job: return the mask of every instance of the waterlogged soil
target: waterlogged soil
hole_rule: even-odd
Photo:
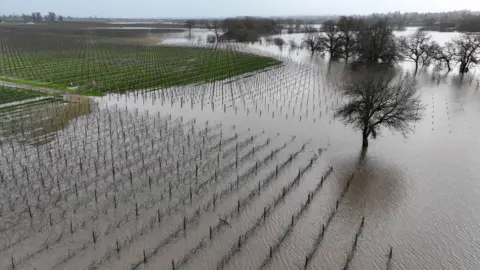
[[[325,59],[300,51],[284,52],[273,46],[247,45],[242,50],[276,56],[285,62],[282,67],[208,84],[178,87],[96,98],[96,106],[89,108],[89,113],[73,118],[49,143],[38,146],[2,138],[0,164],[2,171],[0,266],[6,269],[87,269],[343,269],[347,265],[351,269],[478,269],[480,265],[478,224],[480,217],[477,213],[480,166],[480,97],[478,75],[473,74],[463,77],[423,70],[417,75],[422,102],[425,106],[423,119],[415,124],[407,139],[386,129],[363,153],[360,133],[333,118],[334,109],[343,102],[339,90],[342,80],[343,65],[328,64]],[[400,68],[411,69],[411,65],[406,64]]]

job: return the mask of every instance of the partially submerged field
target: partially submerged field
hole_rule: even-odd
[[[256,127],[254,121],[243,122],[234,116],[238,114],[258,120],[280,118],[311,123],[327,121],[328,109],[336,98],[333,87],[318,88],[309,86],[303,79],[319,75],[307,66],[289,66],[236,79],[193,86],[173,87],[157,91],[108,96],[99,100],[100,105],[68,122],[62,122],[62,129],[49,135],[50,142],[29,144],[18,135],[0,137],[1,191],[0,263],[6,269],[236,269],[240,263],[248,268],[274,268],[284,264],[284,257],[305,268],[316,269],[329,251],[331,241],[341,240],[345,249],[328,263],[340,266],[349,265],[362,236],[363,228],[373,227],[359,216],[352,216],[351,224],[340,238],[334,233],[339,219],[337,214],[354,178],[331,167],[328,148],[303,135],[297,136],[295,131],[277,132]],[[37,130],[37,126],[29,124],[32,111],[22,110],[6,129],[29,134]],[[282,74],[296,70],[303,80],[286,80]],[[294,257],[282,256],[292,247],[298,247]],[[380,263],[385,266],[391,260],[384,256]],[[388,254],[388,246],[384,246],[379,255]],[[150,111],[151,107],[172,112]],[[204,116],[210,109],[215,116]]]
[[[22,33],[0,32],[1,51],[0,58],[0,80],[64,90],[76,91],[85,94],[97,95],[101,93],[163,88],[174,86],[201,83],[223,79],[246,73],[268,68],[279,64],[278,60],[246,53],[241,53],[234,50],[223,50],[213,46],[207,47],[147,46],[120,44],[104,39],[92,37],[83,38],[69,37],[46,34],[28,35]],[[29,43],[29,39],[37,41]]]
[[[82,115],[89,113],[92,105],[90,99],[85,97],[64,97],[60,95],[40,92],[41,91],[5,86],[0,84],[0,135],[2,144],[13,140],[24,144],[41,145],[46,144],[54,140],[56,132],[65,128],[71,120]]]
[[[214,80],[201,84],[187,84],[153,90],[115,93],[91,100],[73,96],[68,99],[14,88],[4,89],[5,112],[0,113],[0,269],[342,269],[437,269],[480,269],[477,248],[479,216],[474,209],[480,202],[476,189],[480,189],[479,128],[480,81],[474,76],[457,77],[450,74],[420,72],[417,76],[423,103],[426,107],[424,119],[414,124],[414,131],[408,139],[386,131],[363,152],[360,134],[333,118],[334,110],[343,100],[339,93],[344,67],[300,52],[296,54],[301,63],[285,60],[283,65],[223,80]],[[252,47],[224,44],[220,47],[231,55],[252,51]],[[31,107],[29,101],[55,98]],[[31,46],[26,37],[18,48]]]

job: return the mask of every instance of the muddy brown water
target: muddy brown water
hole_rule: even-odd
[[[108,156],[90,154],[79,160],[98,160],[105,178],[80,172],[78,163],[69,164],[70,171],[59,174],[64,178],[78,177],[80,183],[90,183],[89,193],[82,191],[76,200],[72,188],[68,191],[72,199],[60,204],[59,208],[68,210],[68,216],[80,223],[103,205],[108,211],[93,223],[89,221],[72,236],[19,264],[19,268],[56,269],[85,269],[97,260],[97,267],[103,269],[172,269],[172,263],[179,269],[304,269],[306,256],[311,253],[307,269],[343,269],[350,255],[349,269],[480,269],[478,216],[480,161],[480,96],[478,74],[469,74],[462,79],[455,75],[421,70],[417,76],[422,102],[426,107],[422,120],[414,124],[414,131],[407,138],[383,129],[380,138],[371,141],[367,152],[361,152],[361,134],[332,118],[334,108],[342,102],[338,87],[343,66],[329,65],[320,57],[309,58],[309,53],[282,51],[273,46],[250,45],[241,49],[283,57],[286,63],[283,67],[249,77],[196,86],[179,87],[136,95],[111,95],[96,99],[98,106],[89,114],[77,118],[55,139],[64,145],[58,152],[59,157],[70,157],[75,160],[94,149],[97,141]],[[142,169],[140,156],[145,155],[153,163],[159,155],[171,166],[165,145],[171,145],[176,158],[181,156],[181,147],[186,141],[173,143],[174,137],[159,136],[159,131],[168,132],[180,122],[186,125],[182,137],[191,136],[196,152],[214,145],[218,137],[202,146],[202,138],[197,136],[207,120],[211,128],[221,123],[222,127],[211,131],[211,135],[227,137],[240,134],[237,142],[256,134],[260,136],[240,151],[240,157],[269,138],[272,142],[257,151],[252,158],[246,158],[237,169],[225,173],[218,182],[210,180],[199,193],[194,195],[195,203],[188,203],[189,187],[195,187],[194,165],[186,163],[181,171],[186,173],[184,179],[178,178],[174,168],[164,176],[158,173],[158,165]],[[167,209],[182,199],[187,198],[163,223],[150,227],[115,253],[115,245],[156,217],[156,209]],[[45,236],[40,233],[32,233],[28,241],[0,252],[3,268],[9,269],[11,257],[17,258],[29,253],[27,245],[40,246]],[[93,202],[91,178],[100,183],[95,185],[99,193],[115,179],[125,183],[118,186],[118,198],[127,198],[112,210],[112,192],[96,206]],[[227,154],[218,165],[213,154],[202,161],[197,155],[194,162],[207,164],[207,171],[201,173],[200,183],[235,159],[234,154]],[[153,207],[140,208],[140,219],[130,219],[110,234],[106,228],[124,214],[134,212],[134,203],[140,204],[152,201]],[[127,170],[119,178],[111,175],[111,168],[103,163],[112,154],[116,159],[112,166],[133,170],[136,196],[126,195],[130,187]],[[305,144],[305,149],[257,194],[255,190],[275,168]],[[249,174],[236,189],[236,179],[278,147],[282,149],[255,173]],[[334,169],[290,229],[291,217],[300,211],[330,165]],[[319,157],[275,206],[264,212],[297,176],[298,170],[306,167],[313,156]],[[192,217],[200,206],[202,214],[178,234],[173,234],[186,217]],[[172,181],[179,184],[174,190],[172,200],[160,199],[160,194],[168,194],[168,183]],[[70,205],[85,197],[88,203],[72,214]],[[159,176],[159,183],[149,192],[145,178]],[[352,246],[362,218],[365,222],[352,256]],[[226,195],[218,199],[216,207],[202,208],[212,203],[212,195],[221,193]],[[77,129],[88,128],[87,137],[72,137]],[[318,247],[314,246],[323,225],[327,225],[323,238]],[[99,233],[98,243],[90,241],[92,228]],[[237,212],[238,203],[250,194],[254,194]],[[286,235],[270,258],[269,249]],[[195,119],[196,133],[190,133],[190,119]],[[68,232],[68,220],[56,228]],[[72,258],[65,259],[69,249],[77,251]],[[114,128],[124,126],[127,132],[123,140],[121,131]],[[101,261],[105,254],[113,250],[113,255],[107,260]],[[220,227],[210,239],[209,228]],[[48,223],[47,218],[35,217],[38,222]],[[171,242],[159,247],[172,234]],[[222,216],[229,224],[220,226]],[[223,152],[236,144],[224,145]],[[22,223],[21,227],[28,231],[28,223]],[[60,214],[51,206],[55,218]],[[3,163],[6,176],[12,177]],[[411,65],[405,63],[402,68],[411,69]],[[109,150],[110,142],[118,148]],[[155,132],[147,131],[148,127],[155,127]],[[390,247],[393,252],[388,266]],[[46,234],[54,234],[46,228]]]
[[[325,190],[323,196],[335,196],[351,174],[356,173],[353,182],[308,268],[315,269],[339,269],[343,267],[354,239],[356,229],[362,217],[367,221],[351,264],[351,269],[385,269],[388,260],[389,248],[394,249],[390,269],[475,269],[479,266],[477,253],[479,246],[476,229],[480,217],[476,213],[479,165],[479,143],[480,127],[476,124],[480,116],[480,94],[477,86],[478,80],[475,76],[463,78],[463,83],[455,74],[433,79],[431,73],[421,71],[418,75],[422,100],[426,107],[423,120],[415,124],[414,130],[406,139],[385,129],[379,139],[372,141],[367,153],[362,156],[360,149],[361,140],[359,133],[331,118],[331,102],[336,102],[334,89],[327,91],[327,102],[322,103],[324,115],[315,117],[311,110],[308,117],[305,109],[295,117],[291,108],[286,119],[281,116],[270,117],[271,112],[246,116],[246,112],[225,114],[220,106],[213,111],[209,107],[201,111],[175,107],[167,109],[151,105],[152,109],[169,111],[176,115],[195,116],[248,126],[254,126],[273,132],[314,139],[320,145],[328,150],[321,161],[336,168],[329,192]],[[290,237],[284,243],[267,268],[293,269],[302,268],[305,256],[325,219],[325,214],[334,202],[317,199]],[[237,269],[241,265],[247,269],[255,269],[267,254],[272,235],[279,234],[265,229],[234,258],[227,268]],[[305,83],[289,78],[291,86],[282,91],[292,98],[300,95]],[[293,210],[279,210],[282,218],[272,221],[281,231]],[[211,260],[212,252],[196,257],[191,269],[197,269],[202,263]],[[318,171],[308,176],[312,179],[318,178]],[[303,97],[303,102],[312,101],[312,96]],[[226,248],[222,243],[218,243],[220,252]],[[298,201],[308,191],[296,195]],[[305,117],[300,121],[299,114]],[[204,269],[212,269],[210,265]]]

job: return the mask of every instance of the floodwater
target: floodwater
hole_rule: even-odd
[[[367,222],[351,265],[351,269],[385,269],[390,246],[394,249],[391,269],[478,269],[480,265],[478,224],[480,220],[480,215],[476,213],[476,207],[479,203],[480,145],[480,103],[479,78],[476,72],[462,79],[455,74],[432,74],[431,70],[421,70],[417,76],[423,103],[426,107],[422,121],[415,124],[415,130],[406,138],[385,130],[380,138],[371,142],[367,153],[362,157],[360,152],[361,138],[359,133],[331,118],[331,111],[315,120],[313,113],[303,119],[280,119],[256,115],[246,116],[225,116],[221,113],[215,118],[232,123],[251,124],[272,132],[279,132],[313,139],[327,149],[323,162],[335,168],[335,177],[332,181],[332,192],[344,183],[355,172],[353,182],[312,264],[314,269],[338,269],[342,267],[354,239],[355,229],[363,216]],[[299,227],[273,260],[270,269],[293,269],[303,267],[305,253],[299,249],[316,237],[316,231],[326,206],[323,200],[318,198],[318,204],[314,204]],[[255,44],[250,47],[303,62],[312,63],[310,74],[327,70],[322,59],[306,57],[305,52],[291,51],[287,48],[279,49],[272,45],[268,46]],[[287,94],[294,97],[322,82],[313,82],[304,75],[303,82],[298,82],[295,74],[289,73],[288,69],[283,75],[275,79],[287,81],[277,95]],[[250,265],[249,261],[255,254],[268,252],[268,245],[261,251],[255,249],[256,244],[252,243],[231,266],[245,265],[249,269],[256,268],[255,264]],[[433,39],[441,44],[460,34],[431,32]],[[292,40],[300,44],[304,34],[285,35],[281,38],[287,41]],[[395,35],[408,35],[416,28],[410,28]],[[258,246],[264,237],[269,237],[268,233],[259,234]],[[214,117],[211,112],[204,112],[206,120]],[[258,88],[266,87],[270,83],[260,84]],[[304,97],[303,102],[316,100]],[[405,69],[412,68],[407,62]],[[201,264],[202,258],[195,262]],[[274,84],[272,88],[280,87]],[[199,112],[194,113],[199,118]]]
[[[244,269],[343,269],[348,262],[349,269],[480,269],[480,233],[477,228],[480,221],[476,208],[480,203],[480,125],[480,107],[479,76],[474,72],[464,77],[421,69],[416,76],[425,110],[421,121],[415,123],[413,132],[406,138],[386,130],[362,153],[360,133],[332,118],[334,110],[342,101],[339,89],[342,78],[343,64],[330,64],[319,56],[310,57],[309,52],[261,44],[234,47],[241,50],[277,57],[285,61],[283,66],[263,72],[203,85],[175,87],[158,91],[95,98],[98,105],[88,114],[78,117],[47,146],[54,148],[53,157],[37,150],[23,165],[34,164],[32,169],[23,169],[32,179],[43,180],[40,163],[51,174],[57,174],[48,193],[37,184],[26,192],[44,195],[25,200],[21,195],[12,201],[22,206],[2,207],[2,233],[12,234],[1,239],[0,264],[8,269],[19,257],[18,268],[57,269]],[[193,44],[208,31],[193,31],[194,38],[185,41],[183,34],[170,34],[163,42],[169,44]],[[44,207],[39,215],[34,208],[33,218],[23,207],[25,201]],[[16,170],[4,163],[2,177],[15,180]],[[2,193],[28,186],[23,178],[14,184],[9,183]],[[46,194],[56,194],[57,183],[59,192],[68,194],[54,205]],[[433,33],[434,39],[443,42],[456,33]],[[15,213],[22,218],[18,229],[8,227]],[[25,154],[21,153],[3,153],[0,162]],[[18,244],[13,241],[26,232],[30,237]],[[8,205],[12,197],[4,195],[2,203]],[[54,225],[48,225],[48,213],[52,213]],[[302,38],[295,35],[285,35],[285,40]],[[412,66],[407,62],[400,67],[411,71]],[[41,225],[42,231],[31,230]],[[65,161],[66,169],[58,168]],[[321,238],[322,224],[326,230]]]

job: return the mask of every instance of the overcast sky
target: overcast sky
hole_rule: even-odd
[[[124,17],[172,18],[195,17],[221,17],[242,15],[267,16],[298,15],[335,15],[368,14],[375,12],[401,11],[406,12],[437,12],[468,9],[476,11],[480,9],[480,0],[347,0],[224,0],[100,0],[0,0],[0,14],[42,12],[54,11],[58,14],[73,16]]]

